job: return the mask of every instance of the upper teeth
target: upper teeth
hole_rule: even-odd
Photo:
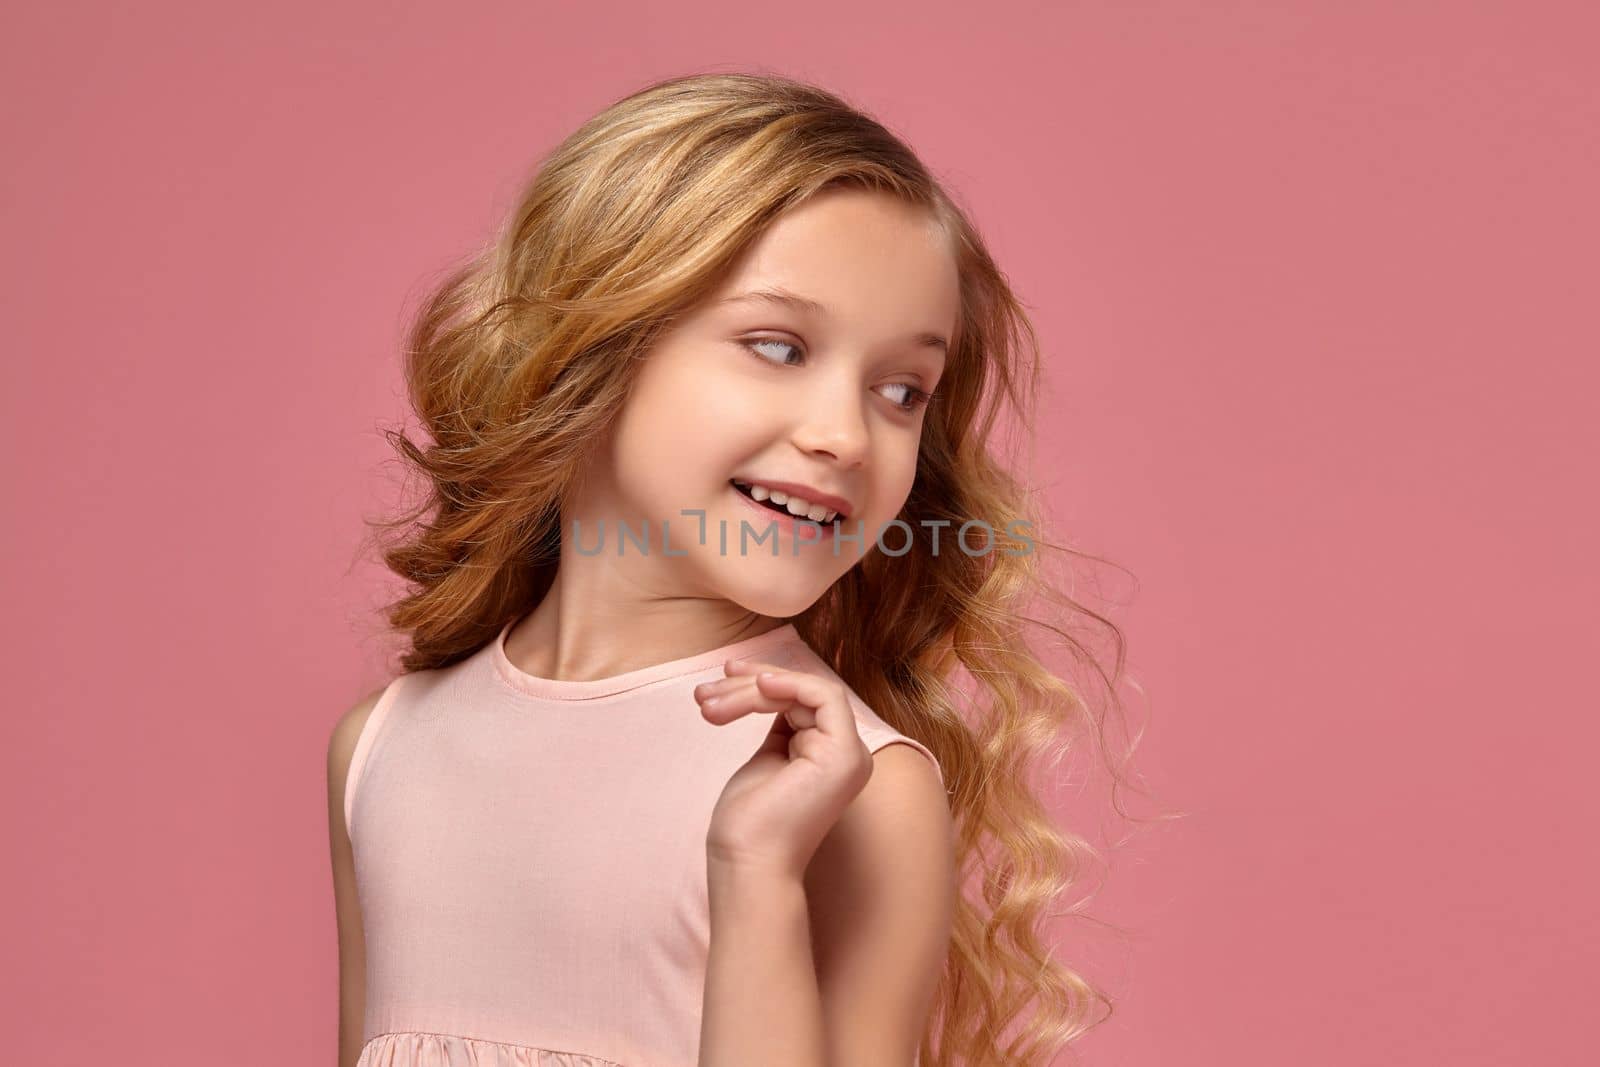
[[[805,517],[813,521],[822,522],[832,522],[838,514],[836,510],[806,501],[799,497],[777,490],[770,489],[762,485],[735,480],[736,485],[747,487],[752,497],[759,502],[769,500],[786,508],[792,515]]]

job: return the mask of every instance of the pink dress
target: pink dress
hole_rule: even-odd
[[[521,672],[504,654],[509,622],[492,643],[448,667],[399,676],[383,691],[354,749],[344,799],[365,938],[366,998],[360,1067],[687,1067],[696,1065],[710,924],[703,848],[711,811],[729,777],[755,752],[773,720],[761,713],[719,727],[701,718],[693,686],[722,676],[724,659],[751,657],[838,678],[789,625],[706,652],[594,681],[550,680]],[[898,741],[935,758],[925,746],[890,728],[851,692],[858,730],[871,751]]]

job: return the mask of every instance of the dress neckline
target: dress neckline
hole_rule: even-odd
[[[794,624],[790,622],[758,635],[722,645],[713,649],[598,679],[578,680],[551,679],[530,674],[512,663],[506,653],[505,644],[509,632],[524,616],[518,616],[506,622],[491,644],[490,656],[498,676],[515,689],[527,695],[550,700],[590,700],[613,696],[653,683],[721,667],[725,660],[760,655],[790,642],[802,640]]]

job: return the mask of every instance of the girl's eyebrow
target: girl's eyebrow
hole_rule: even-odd
[[[749,291],[717,301],[718,306],[742,302],[753,302],[770,303],[791,307],[802,312],[827,317],[829,311],[822,303],[780,287],[777,286]],[[938,349],[948,357],[949,342],[940,335],[930,332],[917,332],[910,338],[916,345]]]

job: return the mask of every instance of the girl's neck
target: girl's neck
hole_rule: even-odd
[[[513,624],[504,641],[506,657],[518,668],[536,677],[562,681],[583,681],[607,678],[657,664],[690,656],[760,635],[788,624],[789,620],[757,615],[729,601],[684,597],[643,601],[598,609],[594,602],[563,595],[558,577],[537,607]]]

